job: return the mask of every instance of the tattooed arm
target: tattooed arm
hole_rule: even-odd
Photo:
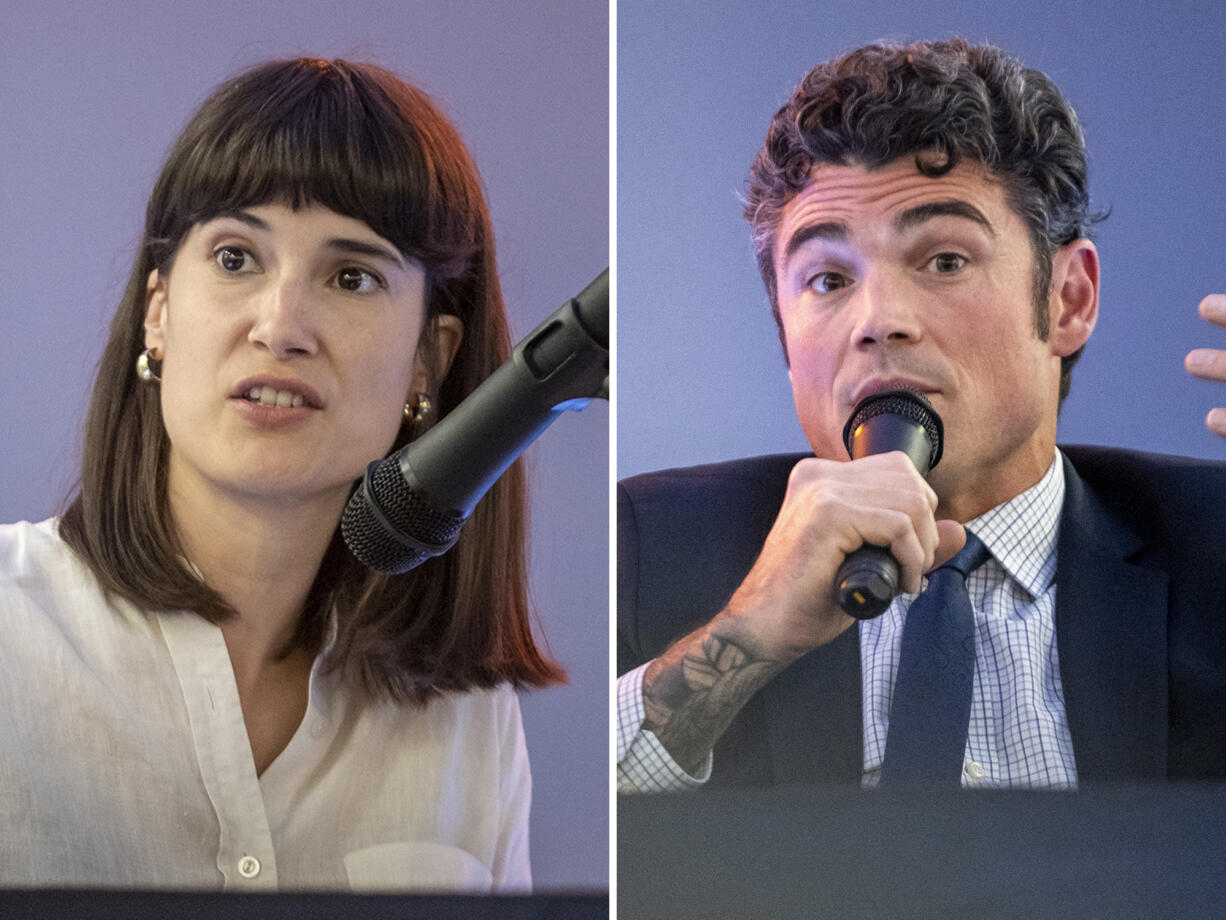
[[[701,782],[714,745],[753,695],[797,658],[837,637],[854,621],[831,603],[831,587],[836,569],[847,553],[865,543],[889,546],[900,564],[903,589],[917,591],[921,576],[939,558],[951,556],[964,540],[959,524],[935,521],[936,495],[902,454],[882,454],[848,463],[807,458],[792,469],[783,503],[755,563],[719,615],[619,682],[619,789],[626,791],[677,789]],[[630,699],[639,718],[627,717],[632,707],[621,703]]]
[[[733,618],[721,616],[677,643],[661,656],[650,663],[643,676],[642,693],[646,715],[642,728],[653,732],[678,765],[692,776],[699,773],[715,743],[748,700],[786,664],[782,661],[765,656],[758,650],[756,640],[739,627]]]

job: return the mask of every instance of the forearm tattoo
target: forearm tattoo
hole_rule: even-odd
[[[749,698],[778,671],[781,663],[765,658],[755,657],[749,645],[709,630],[705,635],[694,635],[690,641],[683,640],[660,657],[644,676],[643,693],[646,716],[643,728],[653,732],[679,765],[692,774],[699,769],[714,744]]]

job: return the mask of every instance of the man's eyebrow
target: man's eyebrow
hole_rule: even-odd
[[[785,261],[811,239],[820,239],[830,241],[846,241],[849,237],[849,229],[845,223],[833,221],[828,221],[804,226],[795,231],[788,239],[785,249]]]
[[[956,199],[948,199],[925,203],[902,211],[893,219],[896,232],[903,232],[924,222],[938,217],[949,216],[967,219],[983,226],[993,237],[997,233],[985,215],[977,208],[967,202]]]
[[[325,242],[325,246],[340,252],[365,255],[387,261],[399,268],[404,269],[406,265],[404,259],[393,249],[366,241],[347,238],[330,238]]]

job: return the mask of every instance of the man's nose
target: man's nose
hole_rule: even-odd
[[[856,311],[851,343],[857,347],[871,347],[876,345],[903,344],[919,341],[923,333],[920,311],[912,292],[905,291],[905,286],[884,271],[866,277],[853,296],[852,308]]]

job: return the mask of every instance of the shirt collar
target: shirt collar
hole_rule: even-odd
[[[1033,600],[1044,593],[1055,577],[1057,536],[1065,488],[1062,454],[1056,449],[1052,464],[1038,483],[1006,502],[993,508],[966,524],[967,529],[975,533],[984,543],[1009,576],[1026,590]]]

